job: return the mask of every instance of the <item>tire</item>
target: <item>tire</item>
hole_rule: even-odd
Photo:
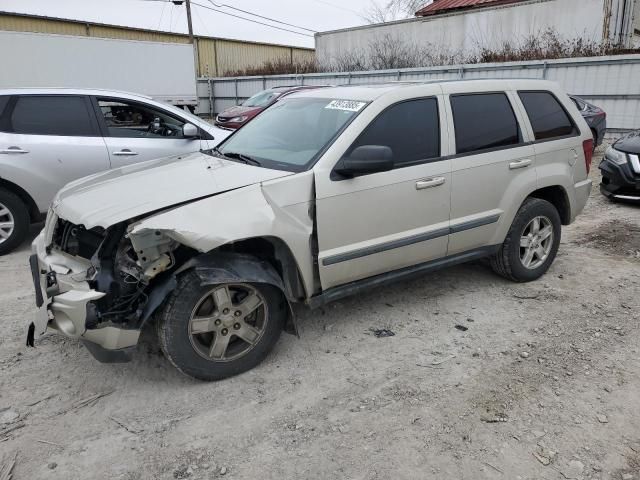
[[[160,347],[167,358],[180,372],[198,379],[208,381],[220,380],[242,373],[255,367],[265,359],[277,342],[284,327],[287,314],[285,299],[280,290],[270,285],[255,283],[239,283],[202,286],[198,276],[193,272],[188,272],[179,279],[177,287],[169,297],[158,319],[157,330]],[[253,306],[248,303],[242,304],[242,300],[250,300],[255,303],[262,302],[248,315],[243,315]],[[228,343],[221,357],[222,347],[213,348],[218,338],[222,344]],[[240,337],[252,338],[252,344]]]
[[[491,267],[499,275],[516,282],[529,282],[537,279],[547,272],[557,253],[561,237],[561,221],[558,211],[552,204],[545,200],[534,198],[528,198],[519,209],[515,217],[508,233],[498,252],[490,258]],[[541,241],[537,240],[545,235],[546,230],[537,238],[531,238],[534,219],[538,219],[539,224],[551,229],[551,238]],[[525,264],[527,260],[527,247],[521,247],[521,236],[526,244],[525,237],[529,238],[529,243],[532,249],[539,244],[528,268]],[[546,256],[537,254],[537,252],[546,252]]]
[[[28,234],[30,223],[30,218],[28,210],[23,201],[13,193],[4,189],[0,189],[0,255],[7,254],[22,244]]]

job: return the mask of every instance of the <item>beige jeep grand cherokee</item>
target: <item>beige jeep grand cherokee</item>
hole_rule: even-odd
[[[573,103],[555,83],[531,80],[484,80],[326,88],[294,94],[271,107],[212,151],[152,161],[91,176],[67,185],[55,198],[42,233],[34,240],[31,264],[39,312],[28,333],[28,344],[48,329],[82,340],[99,361],[124,361],[129,357],[145,324],[154,320],[162,350],[180,371],[201,379],[217,380],[246,371],[263,361],[283,331],[296,332],[291,304],[302,303],[312,307],[392,282],[410,278],[447,266],[488,256],[495,272],[517,282],[534,281],[547,271],[558,250],[562,226],[571,223],[584,207],[592,184],[587,177],[592,155],[592,134]]]

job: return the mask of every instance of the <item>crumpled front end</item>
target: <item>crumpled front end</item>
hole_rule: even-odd
[[[171,262],[170,257],[161,253],[142,268],[133,252],[133,246],[125,235],[126,225],[120,224],[105,230],[99,227],[89,230],[59,218],[50,210],[44,229],[33,242],[30,263],[36,295],[37,314],[29,329],[28,344],[33,344],[33,339],[50,329],[68,337],[82,340],[94,356],[99,360],[107,362],[125,361],[129,359],[129,350],[137,344],[141,329],[140,314],[147,300],[146,288],[152,275],[145,276],[145,272],[162,272]]]

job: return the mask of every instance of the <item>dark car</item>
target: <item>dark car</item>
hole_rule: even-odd
[[[219,127],[235,130],[241,127],[265,109],[269,107],[279,99],[287,95],[302,90],[307,89],[322,88],[319,86],[299,86],[283,86],[271,88],[257,93],[239,105],[231,107],[225,110],[216,117],[215,125]]]
[[[604,138],[606,127],[606,112],[600,108],[586,101],[580,97],[575,95],[569,95],[572,100],[577,107],[590,128],[594,139],[594,149],[602,143]]]
[[[602,174],[602,179],[600,187],[602,193],[609,198],[617,200],[629,200],[640,201],[640,130],[628,134],[615,142],[612,146],[608,148],[602,161],[599,166]]]

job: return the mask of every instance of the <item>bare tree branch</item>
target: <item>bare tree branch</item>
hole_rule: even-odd
[[[362,13],[362,18],[371,24],[380,23],[384,23],[396,20],[404,19],[413,17],[419,9],[431,3],[434,0],[388,0],[384,3],[380,3],[376,0],[372,0],[371,5]]]

